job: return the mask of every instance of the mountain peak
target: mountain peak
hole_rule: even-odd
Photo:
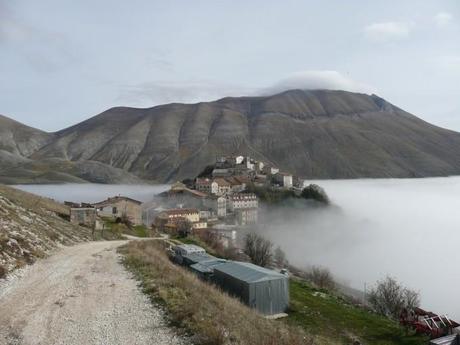
[[[100,175],[104,167],[117,170],[110,173],[112,183],[124,170],[132,180],[132,175],[145,179],[164,182],[194,176],[214,161],[216,155],[240,154],[271,162],[296,175],[308,178],[337,178],[440,176],[460,173],[460,134],[431,125],[400,109],[378,96],[337,90],[303,90],[295,89],[268,96],[228,97],[216,101],[193,104],[167,104],[144,109],[123,107],[112,108],[94,117],[52,135],[33,132],[29,139],[16,129],[2,135],[3,149],[39,162],[53,160],[53,169],[60,169],[58,162],[78,162],[82,168],[89,162],[98,162],[97,168],[87,169],[90,181],[92,171]],[[21,167],[15,164],[15,170],[4,169],[0,174],[4,176],[16,174]],[[27,168],[29,172],[36,167],[29,162]]]

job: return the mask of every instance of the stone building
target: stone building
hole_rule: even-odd
[[[137,225],[142,225],[142,213],[141,202],[127,197],[121,196],[114,196],[116,197],[111,197],[103,201],[93,204],[96,209],[99,216],[104,217],[115,219],[115,220],[120,219],[127,217],[132,224]]]
[[[95,228],[96,222],[96,209],[92,207],[74,207],[70,208],[70,223],[86,226],[90,228]]]

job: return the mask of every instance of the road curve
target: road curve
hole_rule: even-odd
[[[15,344],[38,345],[64,344],[69,345],[85,344],[92,345],[113,344],[141,345],[145,344],[168,345],[180,345],[188,343],[167,326],[161,309],[151,304],[147,298],[139,289],[136,282],[120,263],[116,248],[126,241],[109,241],[107,242],[92,242],[64,248],[47,259],[41,260],[26,270],[24,276],[11,283],[7,289],[0,290],[0,344],[11,345]]]

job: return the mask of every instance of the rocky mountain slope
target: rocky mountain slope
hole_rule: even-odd
[[[69,208],[63,205],[42,197],[5,186],[0,185],[0,278],[8,272],[27,264],[34,262],[38,257],[42,257],[55,247],[62,245],[67,245],[91,239],[91,230],[83,227],[73,225],[62,218],[69,215]]]
[[[27,147],[27,151],[14,150],[14,140],[8,140],[7,153],[0,157],[0,161],[9,161],[7,168],[0,168],[1,180],[12,183],[19,175],[24,183],[28,180],[41,182],[39,177],[49,180],[64,178],[104,182],[138,178],[160,182],[171,181],[197,175],[206,165],[213,163],[217,154],[244,154],[269,162],[297,175],[310,178],[409,177],[442,176],[460,174],[460,134],[431,125],[376,96],[339,91],[317,90],[290,90],[274,96],[226,98],[217,101],[194,104],[168,104],[145,109],[119,107],[110,109],[88,120],[53,134],[35,133],[33,143],[26,141],[17,146]],[[98,164],[98,169],[86,168],[87,163]],[[8,134],[8,139],[16,136]]]

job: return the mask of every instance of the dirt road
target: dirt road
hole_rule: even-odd
[[[33,265],[27,269],[23,277],[0,289],[0,344],[38,344],[42,345],[55,344],[75,345],[80,344],[125,344],[129,345],[140,344],[150,344],[165,345],[186,344],[185,340],[175,335],[173,330],[167,327],[161,309],[152,305],[139,289],[136,283],[120,263],[115,249],[124,241],[112,241],[110,242],[92,242],[64,248],[54,255]]]

